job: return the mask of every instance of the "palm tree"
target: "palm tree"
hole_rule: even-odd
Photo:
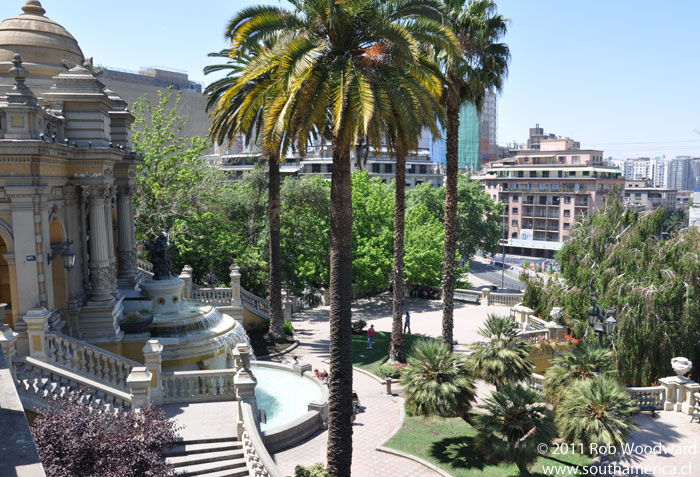
[[[229,48],[208,56],[228,59],[224,64],[210,65],[205,68],[205,74],[221,71],[228,71],[225,77],[209,85],[204,92],[208,95],[207,110],[213,110],[211,115],[213,122],[210,136],[220,144],[233,141],[236,135],[244,133],[247,143],[260,141],[259,133],[263,125],[266,106],[274,92],[271,74],[262,75],[250,81],[242,88],[236,88],[241,75],[252,58],[262,52],[264,48],[261,44],[253,44],[247,49],[234,56]],[[285,342],[284,321],[281,298],[281,258],[280,235],[280,215],[281,209],[279,156],[272,151],[266,149],[264,142],[262,145],[268,159],[269,183],[268,193],[269,201],[269,316],[270,320],[269,337],[273,342]]]
[[[629,396],[615,379],[605,376],[600,376],[593,378],[575,382],[565,394],[557,409],[557,421],[561,436],[565,442],[581,444],[585,453],[592,454],[595,449],[590,444],[615,446],[618,450],[630,436],[632,430],[637,427],[631,420],[631,415],[636,409],[629,405]]]
[[[476,376],[494,385],[499,389],[508,382],[521,381],[532,375],[534,366],[529,359],[530,344],[518,339],[516,323],[511,318],[489,315],[483,328],[478,330],[479,334],[490,340],[485,343],[475,343],[470,346],[471,352],[468,356],[469,363]]]
[[[452,348],[453,344],[453,303],[455,280],[455,268],[457,219],[458,135],[460,106],[465,101],[471,101],[480,112],[487,91],[493,89],[500,90],[507,74],[510,55],[507,45],[497,42],[506,32],[507,19],[496,13],[496,3],[491,0],[443,0],[444,8],[444,23],[452,27],[460,42],[462,53],[462,61],[445,61],[450,86],[446,90],[446,98],[445,102],[447,123],[446,142],[446,176],[444,266],[442,282],[443,298],[442,341]]]
[[[543,390],[549,402],[557,406],[567,389],[576,381],[590,379],[601,375],[608,376],[613,376],[617,374],[614,365],[613,356],[611,351],[589,343],[581,343],[578,347],[568,351],[552,359],[552,365],[546,372],[543,386]]]
[[[479,406],[485,413],[477,414],[474,420],[477,429],[476,444],[488,457],[498,461],[514,462],[522,475],[529,475],[528,467],[539,458],[538,445],[542,443],[549,444],[557,435],[553,411],[550,405],[540,401],[538,394],[519,384],[508,384],[485,400],[484,404]]]
[[[400,381],[404,390],[406,410],[412,415],[448,417],[460,417],[466,421],[470,421],[469,411],[476,395],[473,378],[463,355],[452,353],[447,346],[436,340],[421,339],[413,345],[408,360],[408,365]]]
[[[332,149],[333,165],[331,185],[330,264],[330,361],[328,447],[327,459],[330,473],[337,477],[349,476],[352,456],[352,361],[351,338],[352,259],[352,214],[350,149],[360,137],[366,138],[369,147],[381,148],[387,123],[376,118],[387,118],[391,109],[410,112],[416,108],[393,103],[394,97],[386,93],[387,85],[391,85],[390,91],[401,91],[409,85],[423,85],[425,91],[442,82],[424,69],[418,37],[431,39],[431,43],[447,49],[452,43],[457,49],[456,40],[446,28],[430,19],[438,5],[430,0],[356,0],[345,2],[334,0],[291,0],[292,10],[270,6],[254,6],[242,10],[229,22],[228,31],[233,56],[264,40],[274,39],[273,44],[248,62],[234,89],[243,90],[249,82],[269,75],[272,81],[260,87],[270,91],[266,104],[262,130],[262,139],[268,150],[280,157],[293,145],[303,154],[313,133],[328,133]]]

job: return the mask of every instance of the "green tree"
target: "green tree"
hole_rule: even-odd
[[[510,55],[507,45],[497,42],[506,32],[507,19],[497,13],[495,1],[490,0],[444,0],[444,23],[453,29],[460,43],[460,58],[446,56],[445,67],[449,82],[445,92],[445,103],[447,123],[446,148],[445,244],[444,249],[442,339],[451,348],[453,344],[453,302],[455,282],[455,266],[458,231],[457,227],[458,191],[458,146],[459,112],[463,101],[471,101],[480,112],[486,92],[493,89],[500,90],[507,74]]]
[[[565,393],[576,381],[590,379],[600,376],[615,376],[615,365],[611,351],[587,342],[583,342],[577,347],[555,357],[550,368],[546,372],[543,386],[543,390],[549,401],[555,405],[559,403]]]
[[[370,178],[367,171],[355,171],[352,175],[353,221],[353,278],[358,291],[364,293],[387,289],[390,283],[393,243],[392,215],[394,203],[391,186],[384,184],[379,178]]]
[[[409,83],[436,84],[424,68],[419,42],[428,40],[431,32],[444,29],[426,16],[434,13],[438,5],[428,1],[413,2],[362,0],[341,3],[334,0],[293,1],[293,10],[267,6],[257,6],[243,9],[229,22],[228,37],[232,39],[231,52],[233,56],[264,40],[274,39],[274,45],[249,61],[235,88],[245,88],[247,82],[270,74],[274,85],[274,98],[264,120],[263,139],[278,156],[294,144],[303,152],[313,132],[330,135],[333,158],[331,189],[330,252],[330,356],[331,374],[329,392],[328,464],[330,473],[337,477],[350,475],[352,448],[352,384],[351,327],[352,269],[352,207],[350,161],[350,149],[359,137],[366,137],[371,147],[382,147],[384,128],[379,128],[374,116],[397,108],[392,103],[392,96],[384,93],[387,84],[398,90],[409,89]],[[431,42],[445,47],[445,35],[434,35]]]
[[[573,384],[569,390],[565,392],[563,399],[557,408],[557,422],[561,436],[565,442],[581,444],[585,454],[596,454],[590,444],[615,446],[618,450],[630,436],[632,430],[637,426],[631,421],[631,416],[636,408],[629,406],[629,396],[615,379],[603,376],[599,376],[592,379],[581,380]]]
[[[499,389],[507,383],[521,381],[532,375],[534,367],[529,360],[530,345],[518,338],[516,326],[514,320],[508,317],[501,317],[489,315],[483,327],[477,332],[488,340],[485,344],[475,343],[470,346],[471,352],[468,356],[469,363],[476,376],[494,385]]]
[[[133,104],[134,121],[133,132],[134,151],[143,156],[143,162],[137,167],[137,182],[140,192],[135,196],[134,211],[137,237],[142,238],[152,238],[162,231],[170,230],[171,236],[187,233],[188,221],[215,199],[219,174],[208,165],[202,154],[209,147],[209,143],[201,137],[184,138],[181,134],[184,126],[185,118],[178,113],[181,97],[180,93],[174,96],[170,87],[167,91],[159,91],[155,101],[147,94]]]
[[[330,184],[318,175],[307,175],[300,179],[287,178],[282,184],[282,208],[281,223],[282,253],[284,258],[283,275],[295,294],[299,295],[308,289],[313,291],[328,286],[329,270],[329,256]],[[292,264],[292,254],[294,259]]]
[[[514,462],[522,475],[529,475],[528,467],[539,458],[538,444],[550,444],[557,434],[553,411],[550,405],[540,401],[539,394],[519,384],[508,384],[498,391],[491,394],[480,407],[486,412],[477,414],[474,420],[477,431],[476,442],[487,458],[499,461]]]
[[[212,114],[213,122],[210,134],[212,138],[221,144],[227,140],[231,143],[237,134],[244,134],[248,143],[253,138],[257,141],[268,109],[270,108],[277,84],[269,74],[260,75],[246,82],[243,88],[236,88],[242,75],[252,58],[262,53],[263,45],[254,43],[238,50],[236,55],[229,49],[209,56],[228,58],[227,63],[206,67],[205,73],[228,71],[224,78],[214,82],[205,91],[209,96],[207,107],[213,110]],[[269,337],[274,341],[279,342],[287,340],[283,325],[284,320],[282,311],[281,292],[282,265],[281,261],[280,228],[281,201],[280,192],[280,157],[277,150],[264,141],[259,141],[268,160],[268,183],[269,259]],[[228,33],[234,38],[239,32],[235,29]]]
[[[450,417],[459,417],[470,423],[469,411],[476,396],[474,381],[464,356],[450,351],[448,347],[436,340],[423,339],[414,343],[408,358],[408,368],[404,371],[401,380],[406,400],[406,411],[412,415]]]
[[[442,268],[442,256],[444,237],[444,227],[440,220],[431,214],[426,206],[420,204],[410,209],[406,223],[405,272],[405,281],[410,284],[422,284],[432,286],[439,286]]]

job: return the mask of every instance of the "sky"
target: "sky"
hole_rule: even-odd
[[[538,124],[548,132],[571,137],[581,142],[581,148],[603,149],[605,157],[667,156],[685,155],[700,156],[700,0],[678,0],[663,2],[647,0],[499,0],[498,10],[510,19],[508,32],[504,39],[511,51],[510,73],[498,101],[498,140],[500,144],[526,141],[529,128]],[[227,46],[223,34],[227,20],[241,8],[260,3],[248,0],[171,1],[151,0],[110,2],[89,0],[41,0],[48,16],[68,29],[78,41],[85,55],[94,57],[95,64],[137,71],[140,67],[156,65],[188,72],[192,80],[206,83],[212,80],[202,74],[203,67],[214,62],[205,55]],[[1,0],[0,19],[20,14],[24,0]],[[273,0],[264,3],[283,6],[287,3]]]

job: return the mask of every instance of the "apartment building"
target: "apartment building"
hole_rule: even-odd
[[[624,199],[625,207],[632,208],[641,211],[649,211],[657,208],[662,207],[668,210],[675,210],[677,207],[677,190],[669,188],[653,187],[651,180],[637,180],[629,181],[625,181]]]
[[[520,150],[515,157],[492,162],[482,179],[486,190],[492,197],[505,205],[504,218],[504,242],[506,253],[524,256],[551,258],[563,246],[577,217],[587,216],[596,208],[600,207],[606,195],[610,193],[621,194],[625,182],[619,168],[603,165],[603,150],[581,150],[578,143],[571,139],[541,139],[538,143],[539,150]]]

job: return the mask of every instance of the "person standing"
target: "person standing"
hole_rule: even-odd
[[[213,270],[211,268],[205,278],[206,283],[208,284],[209,288],[214,288],[216,284],[216,275],[215,275]]]
[[[411,327],[410,329],[411,318],[409,312],[407,311],[406,313],[404,325],[404,334],[411,334]]]
[[[368,330],[367,334],[368,338],[367,345],[367,349],[372,349],[373,347],[373,343],[375,335],[374,325],[372,324]]]

